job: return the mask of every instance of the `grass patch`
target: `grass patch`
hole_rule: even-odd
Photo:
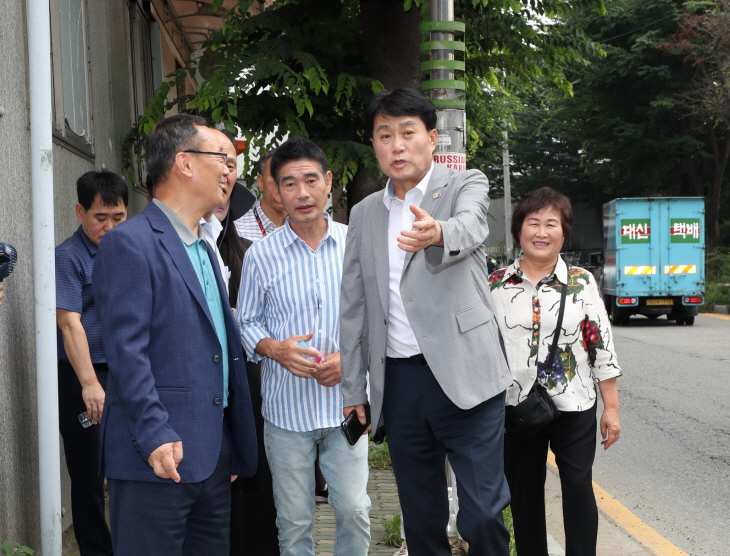
[[[514,531],[513,520],[512,516],[511,507],[508,506],[503,512],[503,516],[504,522],[509,531],[510,536],[509,545],[509,556],[517,556],[517,554],[514,537]]]
[[[730,249],[725,247],[717,247],[712,252],[707,254],[706,263],[705,301],[699,310],[703,312],[709,312],[713,311],[715,305],[726,305],[730,304],[730,289],[726,284],[730,283]]]
[[[401,524],[401,513],[383,521],[385,532],[383,539],[383,543],[388,546],[400,547],[404,539],[400,536]],[[517,556],[516,545],[515,547],[513,520],[511,511],[511,507],[507,507],[503,513],[503,517],[505,524],[509,531],[510,536],[509,545],[509,556]]]
[[[384,470],[392,469],[392,463],[388,445],[386,441],[379,445],[369,441],[369,451],[368,456],[369,466],[371,469]]]
[[[700,312],[713,312],[715,305],[730,305],[730,294],[728,293],[729,287],[721,285],[722,283],[708,280],[707,279],[705,286],[705,293],[704,304],[699,308]]]
[[[401,547],[403,540],[400,535],[401,525],[401,514],[397,514],[390,519],[384,519],[384,525],[385,533],[383,539],[383,543],[387,546]]]
[[[9,541],[5,540],[0,545],[0,550],[1,548],[5,556],[30,556],[34,554],[34,550],[26,546],[21,545],[17,542],[13,544]]]

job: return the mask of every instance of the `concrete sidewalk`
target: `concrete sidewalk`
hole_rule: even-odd
[[[646,556],[654,553],[640,544],[599,509],[599,525],[597,549],[597,556]],[[565,541],[563,525],[561,488],[558,473],[551,465],[547,465],[546,492],[546,510],[548,534],[553,538],[549,540],[550,556],[564,556]]]

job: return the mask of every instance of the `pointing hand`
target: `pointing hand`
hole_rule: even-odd
[[[432,218],[426,211],[414,205],[410,205],[410,210],[416,216],[413,226],[414,230],[403,230],[398,238],[398,246],[403,250],[407,252],[416,252],[433,245],[439,246],[443,246],[443,237],[440,223]]]

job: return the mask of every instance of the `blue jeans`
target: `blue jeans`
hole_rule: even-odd
[[[368,464],[367,458],[368,450],[367,437],[361,438],[355,446],[350,446],[339,428],[318,429],[305,432],[296,432],[282,429],[265,420],[264,427],[264,437],[266,452],[272,474],[281,556],[314,556],[314,546],[312,534],[315,512],[315,477],[313,471],[317,444],[320,449],[320,462],[322,471],[328,484],[329,502],[334,508],[336,529],[333,556],[367,556],[370,540],[370,525],[369,520],[370,500],[367,494]]]

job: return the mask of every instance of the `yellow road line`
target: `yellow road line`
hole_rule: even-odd
[[[716,318],[724,320],[730,320],[730,315],[719,314],[711,313],[700,313],[701,316]]]
[[[660,535],[604,490],[598,484],[593,481],[593,487],[598,507],[613,521],[635,540],[650,550],[653,554],[661,556],[689,556],[680,549]],[[557,470],[554,454],[549,450],[548,455],[548,464]]]

